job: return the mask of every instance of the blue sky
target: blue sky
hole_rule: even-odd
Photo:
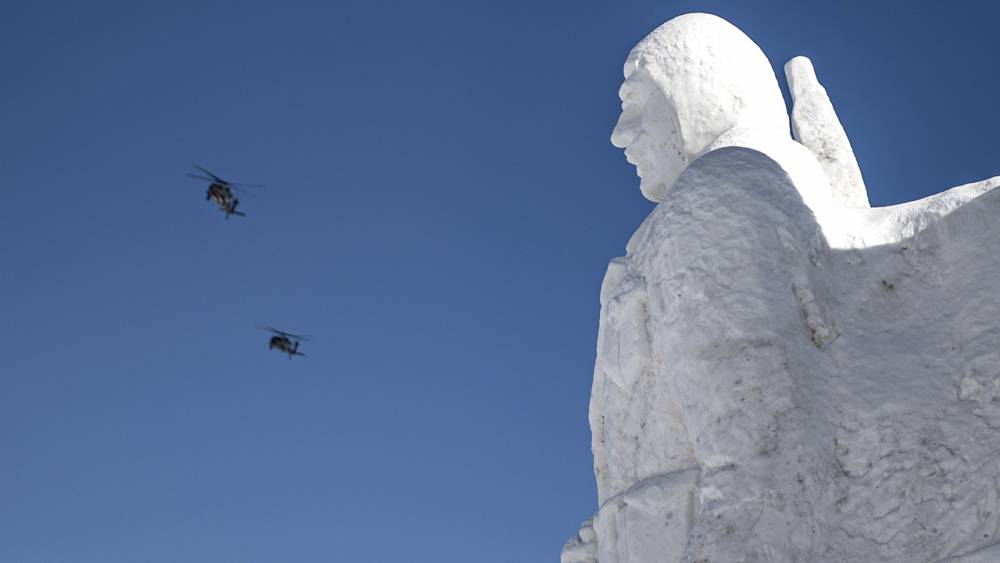
[[[794,55],[810,55],[852,139],[874,204],[902,202],[999,173],[995,9],[989,3],[841,2],[472,2],[187,3],[7,2],[0,9],[0,353],[0,562],[550,561],[596,506],[587,418],[602,272],[652,206],[641,198],[633,169],[607,140],[618,114],[617,91],[627,50],[655,26],[680,13],[709,10],[730,20],[760,44],[777,68]],[[204,198],[204,186],[184,176],[195,161],[230,179],[267,184],[242,204],[249,217],[227,221]],[[260,322],[315,336],[294,362],[268,350]]]

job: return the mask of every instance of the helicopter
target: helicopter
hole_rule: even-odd
[[[290,359],[294,356],[305,356],[305,354],[298,351],[301,341],[309,341],[308,337],[285,332],[266,325],[258,327],[274,334],[270,338],[269,345],[269,349],[277,349],[281,352],[287,353]]]
[[[210,182],[206,192],[206,201],[211,200],[218,204],[220,211],[224,212],[227,220],[230,215],[245,217],[245,213],[236,210],[239,204],[239,199],[234,195],[234,190],[246,194],[252,194],[244,188],[253,187],[263,187],[258,184],[235,183],[224,180],[200,165],[192,165],[204,174],[188,173],[188,176]]]

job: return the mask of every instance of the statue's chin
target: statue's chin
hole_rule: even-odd
[[[654,174],[640,172],[640,189],[643,196],[647,199],[655,203],[661,203],[666,197],[667,192],[674,183],[679,175],[676,173],[658,173]]]

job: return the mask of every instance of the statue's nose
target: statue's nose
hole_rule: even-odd
[[[611,134],[611,142],[614,146],[624,149],[634,140],[640,129],[640,119],[638,115],[630,111],[623,111],[618,120]]]

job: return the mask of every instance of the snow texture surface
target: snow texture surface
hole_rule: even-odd
[[[792,127],[795,139],[813,152],[830,181],[834,202],[842,205],[858,207],[869,207],[866,188],[852,148],[824,87],[818,81],[812,63],[808,58],[800,56],[788,61],[785,66],[785,72],[793,102]]]
[[[871,208],[847,137],[808,60],[796,57],[786,67],[795,103],[790,124],[771,68],[760,49],[735,27],[712,15],[689,14],[667,22],[635,47],[626,61],[621,118],[611,138],[640,173],[642,193],[659,204],[628,241],[626,256],[611,260],[601,291],[601,314],[590,413],[599,507],[563,549],[562,563],[715,562],[1000,562],[1000,297],[990,273],[999,272],[1000,177],[959,187],[922,200],[886,208]]]

